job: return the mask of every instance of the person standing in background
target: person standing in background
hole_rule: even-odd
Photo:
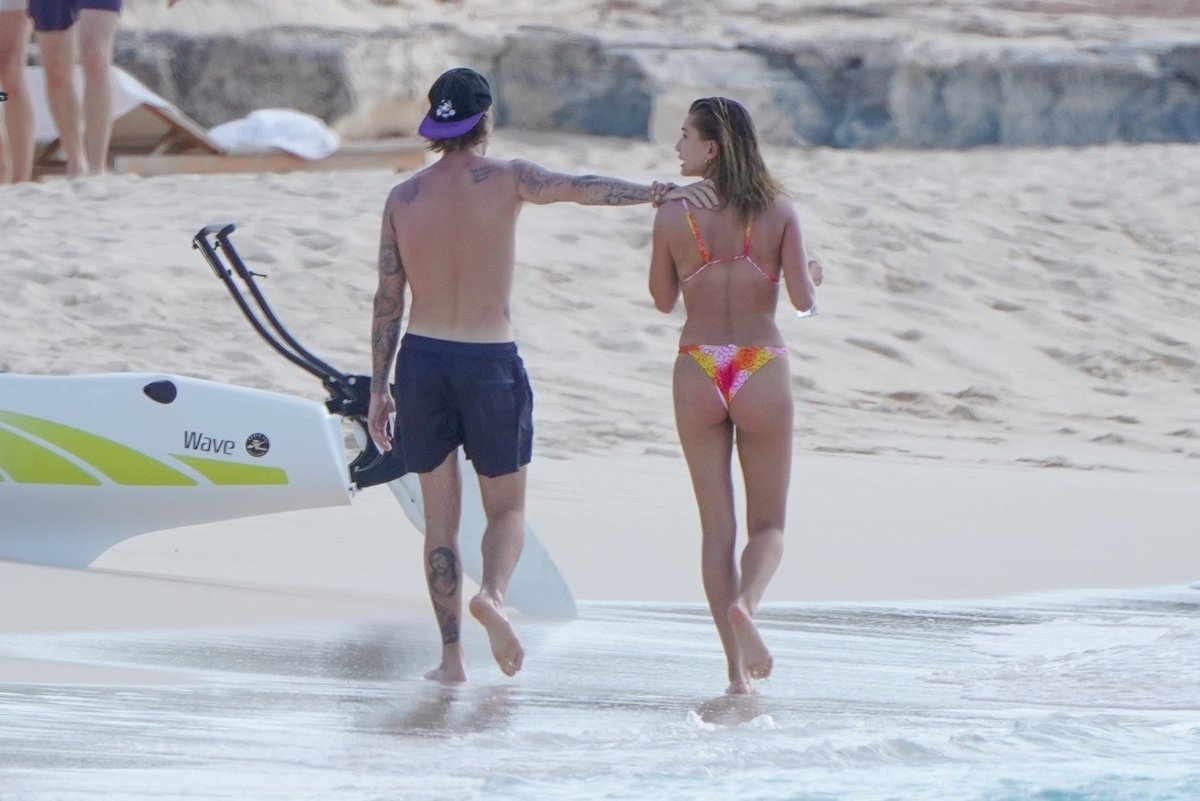
[[[26,79],[27,46],[32,30],[32,23],[28,15],[27,0],[0,0],[0,89],[8,95],[3,107],[3,124],[0,128],[0,183],[15,183],[31,180],[34,149],[34,133],[33,106]]]
[[[33,106],[25,76],[26,51],[31,29],[36,31],[45,81],[47,101],[65,159],[68,178],[102,174],[106,168],[112,129],[113,102],[112,73],[113,54],[122,0],[0,0],[0,85],[9,95],[5,112],[5,136],[0,137],[0,176],[11,182],[31,180],[34,148]],[[81,64],[83,76],[82,98],[76,86],[75,63]],[[167,0],[168,8],[179,0]]]
[[[71,178],[101,174],[105,171],[112,126],[113,96],[111,78],[112,57],[122,0],[29,0],[29,10],[37,35],[45,78],[47,103],[57,131],[66,162],[67,176]],[[76,88],[75,67],[77,59],[82,67],[83,79],[82,102]]]

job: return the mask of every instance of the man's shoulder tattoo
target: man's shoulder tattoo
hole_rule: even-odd
[[[500,171],[504,168],[500,165],[489,165],[481,167],[475,168],[470,171],[474,183],[477,184],[486,180],[495,173]]]
[[[401,201],[406,204],[411,204],[417,199],[420,189],[420,181],[416,177],[403,183],[399,188],[398,196]]]

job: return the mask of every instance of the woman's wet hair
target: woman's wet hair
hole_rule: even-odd
[[[762,158],[753,121],[748,111],[739,102],[723,97],[709,97],[696,100],[689,109],[689,120],[702,139],[717,143],[718,155],[709,165],[705,177],[713,181],[718,194],[736,209],[739,220],[745,225],[770,207],[778,195],[783,194],[783,187],[769,172]]]

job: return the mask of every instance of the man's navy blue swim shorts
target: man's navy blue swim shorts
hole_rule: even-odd
[[[397,439],[410,472],[427,473],[442,463],[452,450],[461,445],[479,475],[494,477],[515,472],[531,461],[533,429],[532,420],[533,395],[516,343],[468,343],[404,334],[397,361],[394,388],[397,410]]]

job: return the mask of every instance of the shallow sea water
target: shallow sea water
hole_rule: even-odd
[[[776,660],[776,674],[750,697],[725,697],[722,657],[705,607],[583,603],[580,619],[569,623],[518,621],[527,651],[526,670],[507,680],[491,665],[485,639],[473,629],[468,639],[470,683],[446,688],[418,678],[434,662],[434,628],[427,620],[278,629],[0,637],[0,655],[147,671],[156,678],[138,685],[0,684],[0,799],[164,799],[351,800],[389,799],[657,799],[1085,801],[1192,801],[1200,797],[1200,591],[1158,589],[1136,592],[1042,595],[987,602],[768,605],[759,614]]]

